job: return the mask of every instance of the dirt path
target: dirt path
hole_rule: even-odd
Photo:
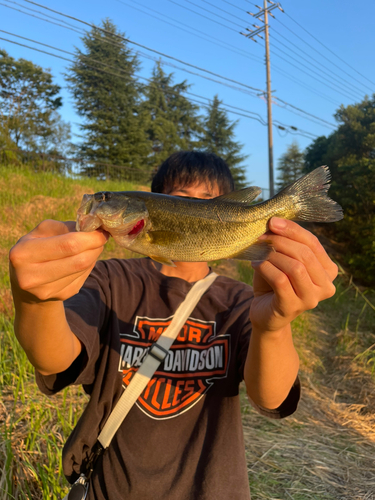
[[[343,332],[337,330],[337,320],[317,309],[313,312],[306,313],[294,328],[296,345],[301,357],[300,377],[302,384],[302,396],[297,412],[286,419],[275,421],[260,416],[250,406],[242,386],[243,425],[252,500],[375,500],[375,408],[374,383],[369,372],[359,369],[352,357],[340,352],[338,346]],[[231,263],[225,263],[219,271],[235,277],[235,269]]]

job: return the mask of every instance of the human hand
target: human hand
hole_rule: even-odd
[[[270,231],[259,238],[269,240],[275,250],[270,256],[268,260],[260,263],[256,262],[251,263],[255,271],[253,280],[254,298],[251,306],[250,315],[253,326],[263,332],[268,332],[281,330],[304,311],[315,308],[319,302],[334,295],[335,289],[333,282],[337,275],[338,269],[329,257],[316,237],[308,231],[292,221],[272,217],[269,224]]]
[[[45,220],[29,233],[21,238],[11,249],[9,255],[9,266],[12,289],[15,305],[19,301],[29,303],[35,303],[54,300],[65,300],[78,292],[93,268],[109,237],[108,233],[98,230],[91,232],[75,232],[75,221],[64,222]]]

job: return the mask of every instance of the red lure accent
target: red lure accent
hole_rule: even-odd
[[[145,224],[144,219],[141,219],[141,220],[137,222],[130,232],[129,231],[128,235],[134,235],[139,233],[143,228]]]

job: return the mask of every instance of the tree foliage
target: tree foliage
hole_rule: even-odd
[[[334,225],[335,237],[341,242],[345,244],[345,261],[357,278],[368,284],[375,285],[375,112],[375,95],[371,98],[366,97],[361,103],[345,107],[341,106],[335,116],[339,124],[338,130],[334,132],[328,137],[321,137],[315,140],[313,144],[307,148],[305,157],[307,170],[309,171],[323,164],[327,164],[330,168],[332,173],[332,186],[329,194],[343,206],[345,216],[344,220]]]
[[[52,149],[61,151],[58,145],[63,138],[65,146],[70,139],[70,126],[63,122],[57,111],[62,105],[59,86],[53,83],[53,78],[49,70],[45,70],[32,62],[24,59],[14,59],[4,50],[0,50],[0,115],[1,143],[8,148],[13,147],[42,152],[48,152]],[[64,135],[60,134],[64,129]]]
[[[80,155],[86,159],[92,160],[92,164],[83,168],[83,173],[98,175],[102,170],[108,177],[108,170],[97,164],[110,164],[122,166],[122,169],[116,169],[116,175],[126,179],[142,180],[148,175],[145,169],[146,161],[150,148],[145,132],[145,126],[140,108],[142,88],[135,78],[135,73],[140,65],[138,59],[127,46],[124,36],[109,19],[103,21],[101,28],[94,27],[82,37],[85,52],[76,49],[75,61],[67,77],[77,112],[84,120],[80,127],[83,133],[79,149]]]
[[[183,94],[191,87],[184,81],[177,84],[173,84],[173,74],[165,74],[159,61],[154,68],[149,84],[144,89],[145,99],[141,108],[145,118],[147,139],[151,142],[152,154],[149,159],[149,164],[155,168],[175,151],[193,149],[197,146],[199,134],[203,131],[198,113],[199,107],[192,103]]]
[[[243,188],[246,184],[245,167],[241,164],[248,156],[241,154],[243,145],[235,141],[235,137],[234,130],[237,122],[231,122],[228,117],[226,111],[220,107],[222,103],[216,94],[213,99],[208,108],[207,113],[203,121],[203,133],[201,139],[201,145],[202,149],[216,154],[224,159],[227,163],[230,169],[234,179],[236,189]]]
[[[277,191],[279,191],[284,188],[291,184],[301,177],[302,177],[304,170],[304,154],[299,148],[298,144],[294,141],[287,149],[286,153],[281,156],[279,160],[277,169],[279,172],[277,179],[276,187]]]

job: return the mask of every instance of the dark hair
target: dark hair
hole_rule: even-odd
[[[206,183],[212,187],[217,184],[221,194],[225,194],[234,190],[234,183],[232,175],[228,166],[225,161],[214,153],[210,153],[198,151],[181,151],[173,154],[166,159],[159,167],[153,178],[151,188],[152,192],[168,194],[176,187],[182,188],[188,185],[194,185],[198,183]]]

